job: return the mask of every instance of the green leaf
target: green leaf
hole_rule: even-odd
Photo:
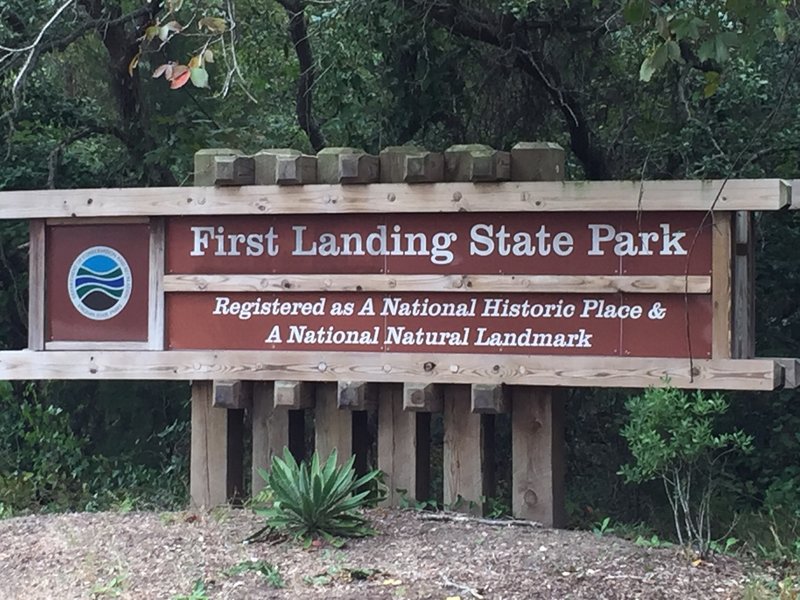
[[[208,74],[206,70],[202,67],[196,67],[190,69],[191,77],[192,84],[196,87],[200,88],[204,88],[208,87]]]
[[[683,63],[684,61],[681,52],[680,47],[678,43],[672,40],[665,42],[668,57],[671,61],[679,63]]]
[[[198,23],[198,28],[203,29],[203,28],[208,29],[211,34],[223,34],[227,29],[227,24],[224,18],[218,17],[203,17]]]
[[[650,10],[650,5],[649,0],[629,0],[623,8],[623,16],[628,23],[637,24],[642,22],[649,16]]]

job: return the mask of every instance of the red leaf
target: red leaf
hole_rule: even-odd
[[[189,80],[191,76],[191,72],[188,68],[184,67],[185,71],[183,69],[179,74],[177,70],[181,67],[176,67],[173,73],[173,77],[170,85],[171,89],[176,89],[180,88],[186,84]]]

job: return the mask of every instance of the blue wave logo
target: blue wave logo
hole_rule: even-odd
[[[95,246],[84,251],[73,261],[68,278],[68,289],[70,298],[74,306],[82,315],[94,320],[102,320],[109,319],[123,310],[129,299],[132,288],[132,279],[129,265],[122,255],[112,248],[105,246]]]

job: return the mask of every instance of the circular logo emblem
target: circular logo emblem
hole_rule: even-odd
[[[95,246],[83,251],[74,261],[68,274],[68,293],[74,307],[84,316],[93,320],[104,320],[112,318],[123,310],[129,300],[132,288],[132,279],[130,267],[122,255],[112,248],[105,246]]]

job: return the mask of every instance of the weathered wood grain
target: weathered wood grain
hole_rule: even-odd
[[[253,392],[252,423],[252,454],[251,493],[253,497],[265,487],[266,483],[260,473],[260,469],[269,470],[274,456],[283,456],[283,449],[289,445],[289,411],[283,407],[274,407],[273,394],[273,387],[271,382],[255,382]]]
[[[720,180],[688,181],[585,182],[577,181],[560,182],[446,183],[341,185],[325,184],[294,186],[193,187],[9,191],[0,193],[0,219],[19,219],[83,217],[252,214],[286,214],[395,212],[400,213],[477,212],[642,211],[707,211],[716,198],[722,184]],[[787,206],[791,200],[787,183],[777,179],[729,180],[714,208],[718,211],[753,210],[776,210]]]
[[[443,390],[438,384],[423,382],[405,382],[403,389],[403,408],[407,411],[425,412],[429,413],[434,412],[441,412],[443,404]]]
[[[33,350],[43,350],[45,345],[45,252],[46,228],[43,220],[37,219],[29,222],[29,283],[28,324],[28,349]]]
[[[324,383],[316,386],[316,403],[314,412],[315,449],[323,462],[336,448],[338,464],[342,464],[348,460],[353,453],[353,433],[352,428],[353,412],[345,410],[339,410],[337,402],[337,383]]]
[[[472,413],[470,409],[470,387],[465,385],[450,385],[444,387],[444,409],[443,413],[444,435],[443,460],[443,503],[452,510],[478,515],[483,514],[483,502],[487,494],[485,471],[489,466],[484,452],[487,441],[482,421],[486,416]]]
[[[237,380],[222,380],[213,382],[212,406],[219,408],[234,409],[250,409],[252,406],[253,388],[253,382]]]
[[[731,357],[732,347],[732,297],[731,293],[732,283],[732,223],[731,214],[727,213],[715,214],[712,238],[712,359],[725,359]],[[694,326],[702,326],[706,324],[695,322]]]
[[[278,380],[274,382],[274,402],[276,407],[280,407],[297,410],[314,407],[315,395],[314,384],[306,381],[286,381]]]
[[[732,358],[751,358],[755,356],[755,302],[756,298],[755,281],[755,230],[752,213],[741,211],[734,213],[734,231],[732,320]]]
[[[150,222],[150,244],[148,298],[148,345],[151,350],[165,350],[165,309],[164,286],[165,254],[165,230],[163,218],[153,218]]]
[[[471,384],[471,409],[473,413],[484,414],[500,414],[508,412],[510,401],[510,389],[506,386],[502,384]]]
[[[353,380],[379,382],[440,383],[505,383],[511,385],[534,385],[590,387],[627,387],[638,388],[663,385],[663,377],[669,377],[673,386],[692,389],[771,390],[783,384],[783,369],[773,359],[696,359],[690,363],[688,359],[605,357],[550,357],[487,355],[449,355],[418,353],[379,354],[369,353],[240,351],[168,351],[164,352],[98,351],[33,352],[24,350],[0,352],[0,379],[13,380],[59,379],[204,380],[237,379],[263,381],[282,379],[305,381],[324,381]]]
[[[334,275],[285,274],[278,275],[261,274],[257,275],[168,275],[163,278],[166,292],[235,292],[239,291],[262,292],[313,291],[392,292],[419,291],[477,292],[490,291],[496,292],[609,293],[683,293],[700,294],[709,293],[711,289],[711,276],[625,276],[475,275],[392,275],[380,274]]]
[[[556,390],[540,387],[513,387],[512,392],[512,512],[515,517],[539,522],[548,527],[563,527],[566,521],[564,492],[565,470],[564,411],[564,398],[556,397]]]
[[[377,395],[378,389],[376,384],[360,381],[340,381],[336,383],[338,387],[337,396],[338,408],[359,411],[373,410],[377,405]]]

